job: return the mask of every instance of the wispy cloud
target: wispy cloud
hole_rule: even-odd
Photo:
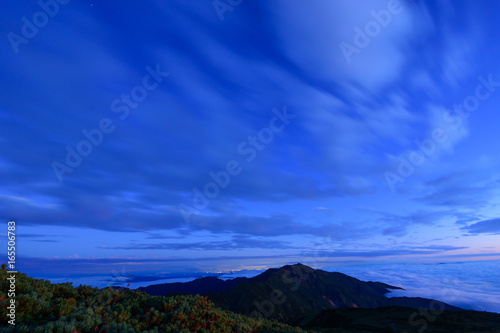
[[[495,219],[491,219],[479,221],[468,226],[465,226],[460,229],[464,230],[470,234],[493,234],[495,235],[500,234],[500,218],[493,218]]]

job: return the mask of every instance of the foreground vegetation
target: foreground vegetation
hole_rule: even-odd
[[[7,295],[8,289],[7,272],[3,264],[0,275],[0,284],[1,332],[8,332],[202,332],[306,332],[282,323],[251,318],[217,308],[205,297],[190,295],[170,297],[159,297],[128,289],[118,290],[110,288],[102,289],[86,286],[73,287],[71,283],[53,284],[46,280],[30,278],[23,273],[16,274],[16,326],[8,325],[7,308],[9,301]]]
[[[414,333],[500,333],[500,315],[495,313],[472,311],[455,311],[451,310],[437,311],[430,311],[406,307],[393,306],[370,309],[355,309],[351,308],[327,310],[305,315],[297,319],[293,324],[327,333],[354,333],[381,332],[393,333],[397,332]]]

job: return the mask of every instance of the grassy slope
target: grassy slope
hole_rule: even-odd
[[[305,332],[300,329],[276,322],[251,318],[216,308],[206,298],[199,296],[156,297],[132,290],[115,290],[111,288],[101,289],[85,286],[73,287],[70,283],[53,284],[46,280],[35,279],[18,272],[16,283],[16,327],[7,324],[6,310],[9,300],[6,296],[8,290],[7,273],[3,264],[0,274],[0,331],[5,332],[172,332]]]

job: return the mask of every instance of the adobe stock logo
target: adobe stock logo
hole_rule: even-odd
[[[414,142],[418,148],[410,152],[406,158],[402,156],[398,156],[399,164],[396,172],[385,172],[384,176],[388,185],[393,193],[395,190],[395,185],[403,182],[415,172],[416,168],[426,162],[428,158],[436,152],[438,146],[444,144],[449,138],[449,134],[463,125],[464,120],[470,117],[473,112],[477,111],[481,103],[488,99],[500,85],[500,81],[493,81],[492,74],[488,74],[488,80],[481,76],[478,77],[479,84],[475,88],[474,93],[468,96],[459,104],[454,104],[453,114],[448,111],[444,112],[442,116],[444,123],[449,124],[451,129],[446,130],[439,127],[434,128],[431,132],[430,136],[422,141],[415,140]]]
[[[70,0],[49,0],[45,1],[41,0],[37,3],[42,10],[37,12],[32,15],[32,19],[30,20],[24,15],[21,20],[23,24],[21,30],[21,35],[11,32],[6,35],[16,55],[19,51],[19,46],[22,44],[26,44],[38,34],[40,28],[44,27],[49,23],[49,18],[54,18],[58,13],[61,5],[67,4]]]
[[[95,128],[88,130],[84,128],[81,132],[84,138],[77,143],[75,148],[69,145],[65,147],[67,153],[64,163],[57,161],[53,161],[51,165],[56,176],[61,183],[63,180],[63,176],[67,173],[72,173],[82,162],[84,158],[92,154],[95,148],[102,144],[106,134],[110,134],[115,131],[116,127],[112,119],[107,117],[103,117]],[[156,89],[170,73],[162,71],[158,63],[155,70],[149,66],[144,69],[149,73],[142,77],[141,83],[133,87],[128,94],[121,94],[120,98],[115,99],[110,106],[111,112],[119,114],[119,119],[123,121],[130,115],[131,109],[137,108],[140,102],[144,101],[147,97],[149,93]]]
[[[351,58],[353,54],[360,54],[361,50],[369,46],[373,38],[377,37],[381,33],[382,29],[387,27],[391,23],[393,16],[400,13],[403,9],[399,0],[390,0],[387,5],[387,9],[384,9],[377,11],[371,9],[370,14],[374,19],[366,23],[363,30],[357,26],[354,27],[355,34],[353,40],[354,45],[348,43],[343,41],[339,44],[339,46],[348,64],[352,62]]]
[[[212,4],[221,22],[224,20],[224,15],[227,11],[232,12],[236,6],[238,6],[244,1],[242,0],[213,0]]]
[[[231,181],[232,177],[239,175],[243,170],[242,162],[232,159],[226,162],[224,169],[217,172],[211,171],[208,174],[210,180],[205,183],[201,188],[194,187],[192,191],[192,207],[182,203],[178,207],[186,223],[190,224],[192,215],[199,215],[200,211],[208,207],[210,203],[210,199],[214,199],[220,194],[221,190],[227,188]],[[250,135],[237,146],[237,151],[239,155],[245,157],[245,161],[249,163],[253,162],[261,151],[274,140],[276,134],[283,131],[290,123],[290,120],[297,116],[288,112],[285,105],[281,111],[275,108],[273,110],[274,116],[269,121],[268,126],[263,128],[255,135]]]

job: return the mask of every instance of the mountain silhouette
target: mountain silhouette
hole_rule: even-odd
[[[462,309],[435,300],[413,297],[394,297],[390,298],[385,296],[392,289],[403,289],[378,282],[365,282],[341,273],[317,270],[302,264],[294,264],[275,269],[269,269],[253,278],[239,278],[232,280],[224,281],[214,277],[198,279],[187,283],[160,284],[137,289],[151,295],[166,296],[175,293],[197,294],[206,295],[217,307],[253,317],[271,319],[289,323],[304,315],[324,310],[351,308],[376,308],[392,306],[397,306],[427,309],[458,310]]]
[[[230,280],[222,280],[216,277],[203,277],[189,282],[183,283],[179,282],[175,283],[170,283],[151,285],[152,286],[138,288],[137,290],[142,291],[155,296],[164,296],[174,294],[190,294],[194,295],[197,294],[202,295],[211,292],[221,292],[233,287],[247,280],[247,278],[237,278]]]

